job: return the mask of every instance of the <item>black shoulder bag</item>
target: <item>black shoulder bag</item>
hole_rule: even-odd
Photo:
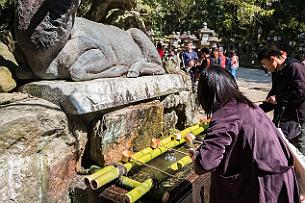
[[[283,122],[280,121],[279,123],[279,127],[281,128],[284,134],[288,140],[291,140],[295,138],[301,134],[301,126],[297,110],[296,109],[297,121],[297,122],[292,120]],[[282,117],[283,113],[282,113],[280,117]]]

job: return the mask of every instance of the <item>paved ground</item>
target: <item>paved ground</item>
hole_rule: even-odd
[[[265,76],[265,74],[263,70],[256,69],[238,68],[237,76],[237,80],[240,90],[252,101],[256,101],[265,100],[266,96],[269,91],[271,87],[271,76]]]
[[[271,75],[269,76],[265,76],[265,72],[262,70],[257,69],[241,68],[241,67],[237,69],[237,82],[241,91],[252,101],[254,102],[261,101],[265,100],[268,93],[271,88]],[[202,108],[199,108],[198,115],[196,114],[193,121],[195,123],[203,117],[204,113],[201,109]],[[271,112],[266,114],[272,119],[273,115],[273,113]],[[261,103],[262,102],[258,102],[257,105]]]
[[[263,70],[255,69],[242,68],[238,68],[237,77],[237,82],[241,91],[253,102],[265,100],[268,93],[271,88],[271,75],[269,76],[265,76],[265,72]],[[271,118],[272,118],[273,113],[271,112],[266,114]],[[256,103],[260,105],[260,102]]]

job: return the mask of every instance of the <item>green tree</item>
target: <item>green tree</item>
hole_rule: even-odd
[[[13,24],[13,20],[14,14],[15,9],[14,8],[15,4],[13,0],[0,0],[0,32],[4,31],[11,28]]]
[[[232,37],[242,41],[250,38],[254,38],[253,33],[257,33],[256,31],[262,22],[262,19],[270,17],[273,13],[274,9],[265,6],[267,2],[266,0],[246,0],[248,1],[240,0],[170,0],[142,0],[142,3],[148,5],[151,9],[150,20],[154,26],[154,30],[155,30],[162,34],[168,34],[174,31],[189,31],[193,32],[202,27],[203,22],[207,22],[210,28],[214,29],[223,38],[224,42],[230,41]]]

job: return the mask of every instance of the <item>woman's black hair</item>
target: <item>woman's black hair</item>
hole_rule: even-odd
[[[218,65],[214,65],[209,68],[207,68],[201,73],[200,78],[198,84],[198,100],[208,117],[218,109],[227,103],[234,100],[238,102],[247,104],[254,109],[255,106],[249,99],[240,92],[237,84],[233,76],[229,72]]]

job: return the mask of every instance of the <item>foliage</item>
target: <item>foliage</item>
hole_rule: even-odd
[[[260,20],[260,18],[266,17],[270,17],[274,11],[273,9],[263,8],[267,0],[249,0],[245,1],[241,0],[170,0],[142,0],[142,3],[148,5],[151,9],[150,17],[150,21],[154,26],[154,30],[159,32],[162,34],[168,34],[174,31],[189,31],[194,32],[202,27],[203,23],[207,22],[209,27],[216,30],[225,41],[235,35],[241,33],[243,37],[245,31],[253,29]]]
[[[300,44],[304,43],[305,33],[305,0],[209,0],[137,0],[137,6],[135,10],[144,14],[142,18],[146,26],[152,30],[156,37],[161,36],[175,32],[191,31],[193,33],[202,27],[203,23],[207,21],[209,29],[214,29],[222,39],[224,44],[229,44],[234,45],[240,43],[248,45],[257,46],[268,41],[268,37],[281,36],[286,46],[292,41],[296,42],[293,48],[296,49]],[[14,11],[14,0],[0,0],[0,32],[12,28]],[[102,5],[106,0],[83,0],[78,10],[78,16],[85,16],[91,8],[93,2],[101,2]]]
[[[265,37],[271,34],[281,36],[285,41],[284,46],[289,49],[297,49],[300,44],[304,43],[305,25],[305,18],[304,14],[305,10],[305,1],[301,0],[292,0],[288,1],[280,1],[276,6],[274,14],[272,18],[272,24],[274,25],[273,29],[266,29]],[[297,42],[295,46],[289,46],[289,41],[293,41]],[[266,19],[265,24],[268,24],[268,19]]]
[[[159,35],[163,35],[171,33],[174,31],[178,32],[189,31],[194,32],[202,27],[203,22],[207,22],[209,28],[214,29],[222,39],[224,44],[235,45],[239,43],[254,46],[258,46],[266,42],[279,43],[268,39],[268,37],[281,36],[283,40],[282,46],[287,46],[291,40],[296,42],[294,49],[305,40],[305,34],[300,36],[301,33],[305,33],[305,0],[292,0],[288,1],[282,0],[141,0],[141,3],[149,6],[150,14],[147,19],[151,24],[155,32]]]
[[[0,0],[0,6],[1,10],[10,2],[11,2],[13,1],[5,0]]]
[[[82,0],[82,1],[78,9],[77,14],[79,16],[84,17],[87,13],[89,10],[91,6],[91,0]]]
[[[0,32],[2,32],[6,30],[11,28],[13,24],[13,19],[15,10],[14,8],[15,2],[12,0],[0,0]]]

